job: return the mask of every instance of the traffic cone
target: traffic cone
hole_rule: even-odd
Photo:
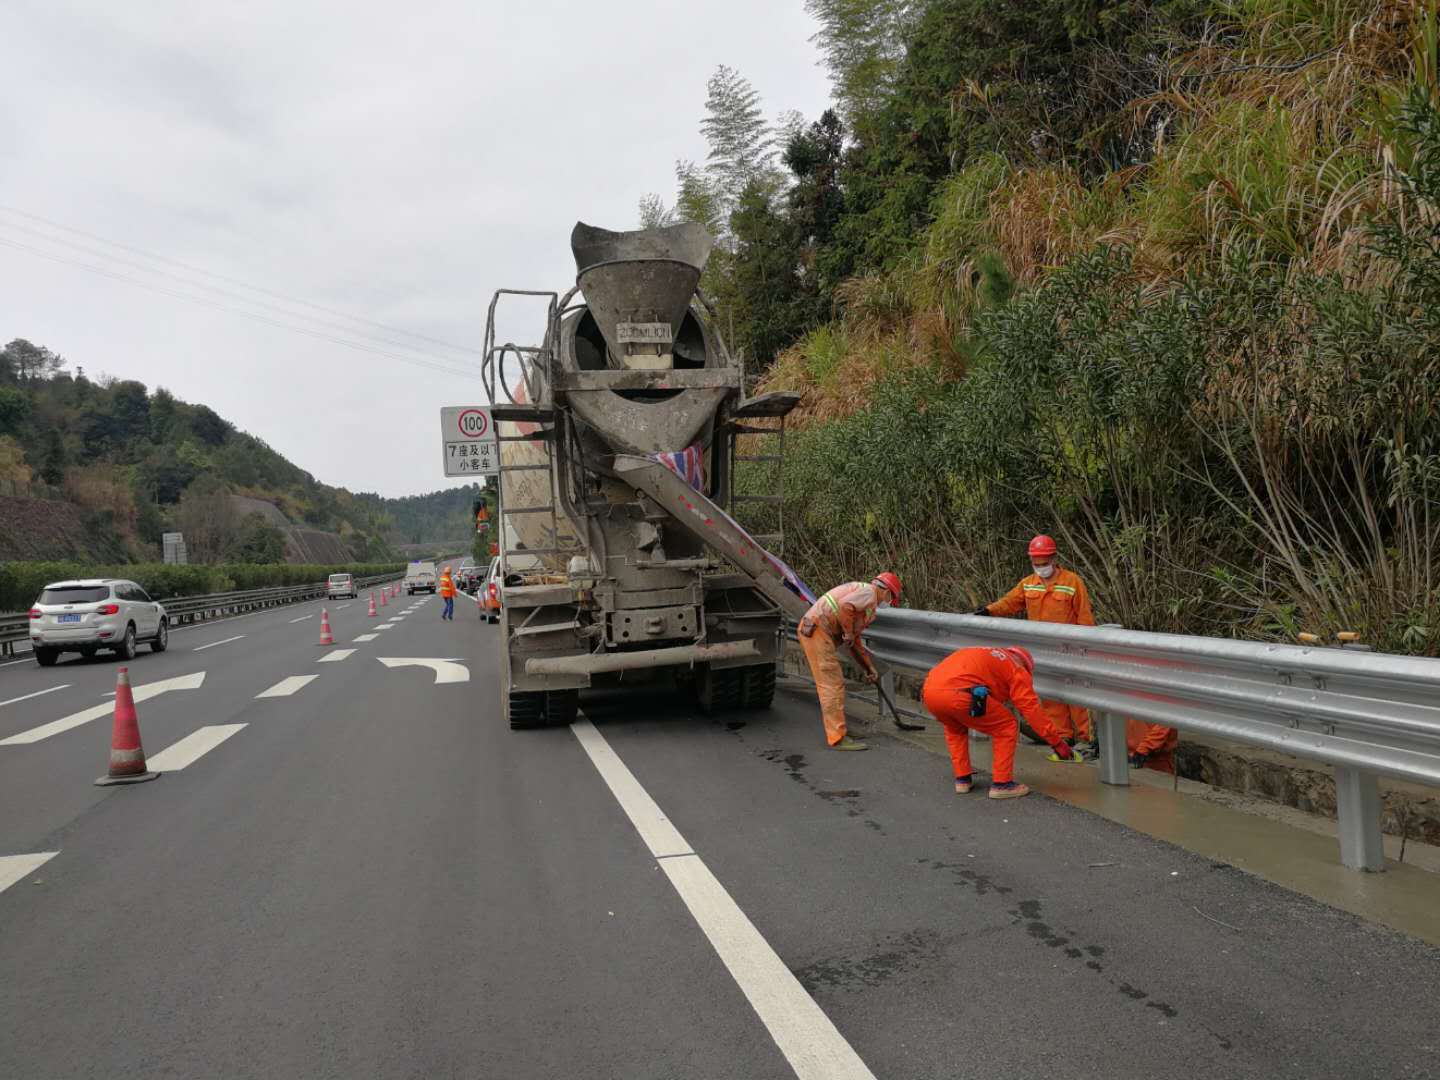
[[[330,624],[328,618],[328,610],[322,607],[319,646],[329,646],[334,644],[334,641]]]
[[[159,774],[147,771],[138,725],[138,720],[127,668],[122,666],[118,672],[108,774],[94,781],[97,786],[139,783],[158,778]]]
[[[383,607],[388,605],[387,597],[388,589],[382,589],[380,595],[380,606]]]
[[[369,604],[368,617],[376,617],[377,613],[374,592],[372,591],[369,598]]]

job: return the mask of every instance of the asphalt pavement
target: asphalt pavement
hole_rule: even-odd
[[[118,664],[105,658],[0,669],[0,1076],[645,1078],[892,1077],[1422,1077],[1440,1073],[1440,951],[1042,796],[1004,802],[953,794],[943,760],[882,735],[865,755],[827,752],[812,697],[784,690],[770,711],[708,720],[666,685],[589,694],[576,727],[511,733],[499,719],[497,634],[461,596],[453,624],[439,620],[439,600],[402,598],[371,620],[362,601],[329,605],[337,645],[318,647],[318,602],[175,632],[169,651],[130,663],[146,753],[169,768],[155,783],[99,789],[111,734],[106,705]]]

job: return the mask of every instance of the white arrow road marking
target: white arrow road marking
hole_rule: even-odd
[[[868,1067],[663,812],[600,733],[587,719],[578,719],[570,728],[665,874],[800,1080],[876,1080]]]
[[[304,621],[314,617],[313,613],[307,615],[296,618],[288,621],[292,624],[296,623],[300,621]]]
[[[357,636],[353,641],[357,643],[363,643],[375,640],[379,634],[371,633]]]
[[[59,852],[41,852],[41,853],[7,856],[0,857],[0,893],[15,884],[56,856]]]
[[[354,649],[342,649],[336,649],[319,658],[318,662],[338,662],[344,660],[357,651]]]
[[[104,716],[113,715],[114,705],[112,701],[102,704],[5,739],[0,741],[0,746],[29,744],[37,742]],[[138,704],[164,693],[174,690],[191,690],[199,688],[205,679],[204,671],[132,688],[133,700]]]
[[[200,728],[146,760],[147,768],[153,772],[166,772],[182,770],[233,735],[248,725],[242,723],[238,724],[205,726]]]
[[[256,699],[291,696],[320,676],[317,675],[308,675],[304,676],[289,676],[260,694],[256,695]]]
[[[206,649],[225,644],[242,639],[246,635],[237,635],[232,637],[209,643],[208,644],[195,647],[192,651],[202,651]]]
[[[435,672],[434,684],[469,682],[470,674],[466,666],[454,659],[434,658],[391,658],[379,657],[378,660],[388,668],[415,666],[428,667]]]
[[[12,704],[48,694],[68,687],[73,684],[63,684],[5,701],[0,701],[0,707]]]

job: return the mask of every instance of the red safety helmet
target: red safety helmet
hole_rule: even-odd
[[[1029,651],[1022,647],[1007,647],[1003,651],[1025,669],[1030,674],[1034,674],[1034,662],[1033,657]]]
[[[895,573],[887,571],[879,574],[872,580],[872,585],[877,585],[888,590],[894,601],[898,603],[901,593],[901,581]]]
[[[1028,548],[1028,553],[1031,558],[1056,556],[1058,550],[1055,540],[1047,535],[1041,534],[1034,537],[1030,542]]]

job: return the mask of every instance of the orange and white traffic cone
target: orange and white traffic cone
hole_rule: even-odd
[[[158,778],[158,773],[148,772],[141,742],[137,716],[127,668],[122,666],[118,672],[108,774],[94,781],[97,786],[140,783]]]
[[[334,644],[334,641],[330,624],[328,618],[328,610],[323,608],[322,609],[320,628],[320,638],[318,644],[321,646],[329,646]]]
[[[369,604],[368,617],[376,617],[377,613],[374,592],[372,591],[369,598]]]
[[[380,606],[383,607],[387,606],[387,597],[388,589],[382,589],[380,593]]]

